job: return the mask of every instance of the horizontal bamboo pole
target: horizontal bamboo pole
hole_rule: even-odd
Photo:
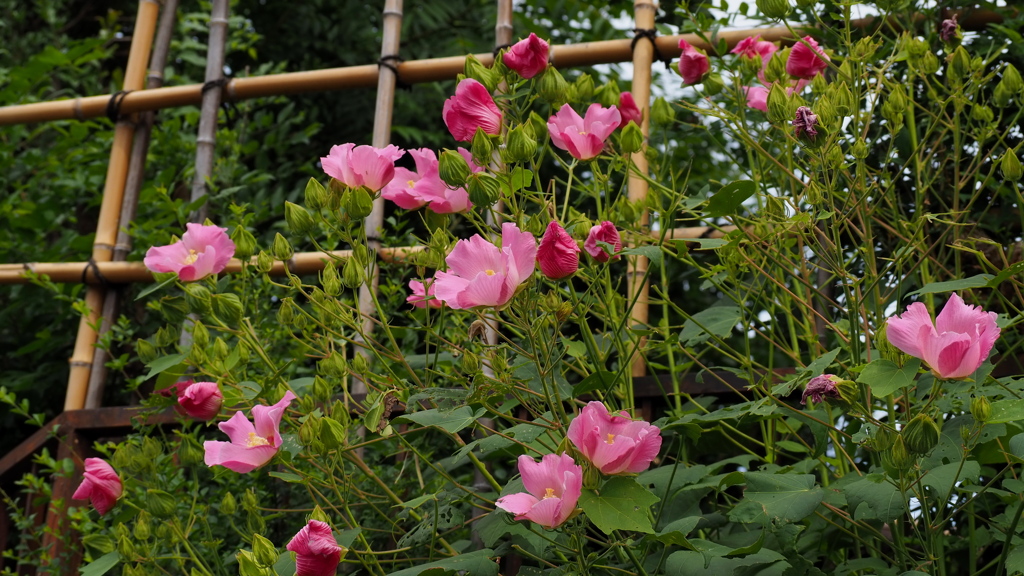
[[[0,265],[0,284],[22,284],[30,282],[25,275],[27,271],[48,276],[52,282],[65,283],[78,283],[83,282],[94,285],[102,283],[88,262],[70,262],[68,263],[46,263],[4,264]],[[269,274],[273,276],[284,276],[286,269],[295,274],[306,274],[321,271],[328,259],[345,259],[352,255],[352,250],[340,250],[327,253],[319,252],[297,253],[286,263],[276,260]],[[155,278],[142,262],[125,262],[97,262],[96,267],[107,282],[114,283],[151,283]],[[384,262],[402,262],[408,255],[426,250],[424,246],[381,248],[378,254]],[[240,259],[231,259],[223,272],[230,273],[238,273],[242,267]],[[249,262],[255,266],[255,257]]]
[[[300,93],[376,87],[378,80],[378,65],[364,65],[232,79],[225,88],[227,100],[235,100]],[[105,116],[110,94],[80,98],[0,107],[0,126],[55,120],[87,119]],[[552,46],[551,61],[561,68],[623,62],[632,60],[631,39],[623,39],[567,45]],[[201,102],[201,83],[182,86],[134,91],[124,96],[121,106],[122,114],[197,104]],[[399,79],[407,85],[455,78],[464,69],[465,55],[405,62],[398,65]],[[767,28],[725,31],[718,33],[717,40],[724,40],[731,47],[743,39],[758,34],[766,41],[792,40],[792,36],[784,26]],[[662,57],[675,58],[681,53],[677,43],[682,39],[697,47],[710,51],[715,48],[694,34],[656,37],[658,52]],[[984,29],[988,24],[1002,22],[1002,17],[993,11],[977,10],[964,15],[960,23],[962,28],[968,30]],[[869,27],[880,20],[873,17],[852,22],[855,27]],[[475,55],[486,66],[494,60],[491,53]]]

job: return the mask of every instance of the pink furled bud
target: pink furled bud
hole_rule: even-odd
[[[940,26],[940,30],[939,34],[942,41],[947,44],[952,43],[958,38],[958,29],[959,27],[957,19],[957,15],[954,14],[951,18],[943,20]]]
[[[744,90],[748,107],[756,109],[766,113],[768,112],[767,102],[769,91],[768,89],[762,86],[751,86],[749,87],[743,87]]]
[[[584,117],[580,117],[578,113],[568,104],[563,105],[556,114],[549,118],[548,127],[552,142],[557,148],[568,151],[572,156],[580,160],[589,160],[599,155],[603,149],[605,141],[615,129],[619,127],[621,120],[621,115],[616,106],[605,108],[596,103],[590,105]]]
[[[529,79],[544,71],[548,63],[549,47],[548,43],[531,33],[528,38],[521,40],[512,46],[502,57],[502,62],[509,68],[519,74],[522,78]]]
[[[592,401],[587,404],[576,418],[570,424],[566,436],[580,452],[604,474],[637,473],[645,471],[660,451],[662,441],[659,428],[644,421],[633,421],[625,411],[612,415],[602,402]]]
[[[599,262],[605,262],[619,258],[616,254],[622,250],[622,242],[619,233],[612,222],[604,221],[599,224],[592,227],[584,243],[584,249],[589,255]],[[609,254],[598,242],[602,242],[611,246],[613,254]]]
[[[817,115],[814,114],[808,106],[801,106],[797,108],[793,125],[795,130],[795,134],[798,138],[802,136],[806,136],[812,140],[817,136],[818,132],[816,128],[818,121]]]
[[[122,483],[114,469],[105,461],[99,458],[86,458],[84,462],[84,473],[82,482],[73,494],[72,498],[78,500],[88,499],[100,515],[105,515],[115,504],[117,499],[121,496],[123,489]]]
[[[454,309],[464,309],[479,306],[503,306],[514,296],[518,287],[529,279],[536,267],[537,241],[529,232],[520,231],[514,223],[505,222],[502,226],[501,249],[478,234],[468,239],[459,240],[446,259],[449,271],[437,271],[433,286],[435,297]]]
[[[819,46],[817,42],[810,36],[806,36],[793,46],[786,64],[786,72],[795,78],[810,79],[827,69],[830,58]]]
[[[695,48],[684,40],[679,40],[679,46],[682,50],[678,67],[679,71],[683,78],[684,83],[689,84],[696,84],[701,82],[703,78],[710,70],[710,63],[708,58],[702,51]]]
[[[228,420],[219,424],[219,428],[228,435],[230,441],[208,441],[204,442],[205,454],[205,463],[209,466],[221,465],[237,473],[248,473],[270,461],[280,448],[282,441],[279,430],[281,419],[287,407],[296,397],[291,391],[287,391],[282,399],[272,406],[257,405],[252,408],[253,421],[249,421],[241,411],[237,412]]]
[[[287,551],[296,552],[296,576],[334,576],[340,562],[342,549],[338,544],[328,523],[317,520],[310,520],[292,539],[286,546]]]
[[[191,223],[187,223],[187,230],[179,241],[169,245],[149,248],[144,259],[145,268],[155,272],[175,272],[181,281],[186,282],[196,281],[222,271],[235,253],[235,245],[229,237],[225,228]]]
[[[491,135],[499,135],[502,124],[502,113],[495,103],[491,95],[481,83],[471,78],[466,78],[458,84],[455,94],[444,103],[443,110],[443,119],[453,137],[459,141],[471,143],[478,127],[483,129],[484,133]]]
[[[408,285],[412,294],[407,297],[407,302],[418,308],[442,308],[443,302],[435,297],[434,292],[434,279],[430,278],[425,283],[417,280],[410,280]]]
[[[529,520],[547,528],[554,528],[565,522],[573,513],[582,491],[583,474],[582,467],[576,464],[571,456],[564,454],[546,454],[539,463],[526,455],[519,456],[518,465],[524,486],[529,493],[516,493],[503,496],[496,501],[497,507],[515,515],[515,520]]]
[[[618,128],[622,128],[631,121],[635,122],[637,126],[641,126],[643,117],[641,111],[638,107],[631,93],[627,91],[620,92],[618,108],[621,118]]]
[[[178,405],[184,413],[193,418],[206,421],[213,419],[220,411],[223,401],[223,395],[215,382],[198,382],[186,381],[176,384]]]
[[[806,404],[808,397],[815,403],[820,403],[827,398],[836,399],[841,399],[841,395],[836,384],[842,380],[838,376],[831,374],[822,374],[811,379],[806,386],[801,398],[801,404]]]
[[[774,43],[761,40],[760,34],[755,36],[745,38],[736,45],[730,52],[744,58],[759,58],[762,62],[762,66],[766,65],[772,54],[779,49]]]
[[[541,272],[547,277],[553,280],[565,278],[575,273],[579,265],[579,255],[580,249],[576,243],[560,224],[553,221],[550,222],[537,250],[537,259]]]
[[[964,379],[976,371],[988,356],[1001,331],[996,323],[997,315],[993,312],[986,312],[979,307],[968,305],[954,292],[933,323],[925,305],[919,302],[912,303],[903,315],[887,318],[886,335],[889,342],[905,353],[923,360],[939,379]]]
[[[395,173],[394,162],[404,154],[403,150],[393,145],[381,148],[365,145],[356,146],[353,142],[340,145],[332,146],[328,156],[321,157],[322,168],[326,174],[351,188],[365,187],[374,192],[379,190],[392,181]]]

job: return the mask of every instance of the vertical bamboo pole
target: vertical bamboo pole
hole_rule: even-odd
[[[112,257],[113,261],[124,261],[131,248],[131,240],[128,229],[135,216],[139,193],[144,179],[146,158],[149,147],[155,112],[147,111],[139,114],[136,123],[130,160],[121,207],[117,238]],[[146,84],[147,90],[163,86],[163,75],[170,43],[175,26],[178,0],[165,0],[150,61]],[[106,364],[108,353],[103,349],[95,348],[85,405],[86,409],[97,408],[101,406],[107,371]],[[119,307],[121,290],[112,290],[106,294],[102,312],[101,336],[110,331]]]
[[[364,223],[368,249],[372,265],[366,282],[360,287],[359,298],[359,309],[363,318],[362,330],[365,335],[373,331],[374,323],[371,318],[375,310],[374,299],[379,283],[379,269],[376,255],[381,246],[380,239],[383,224],[384,200],[381,196],[374,200],[372,211]],[[397,76],[393,69],[380,65],[379,71],[372,143],[374,147],[382,148],[390,144],[395,91]],[[397,55],[400,47],[403,6],[402,0],[385,0],[383,15],[381,57]],[[351,388],[353,394],[365,394],[367,390],[365,381],[354,377]],[[368,352],[364,348],[356,347],[356,353],[368,356]]]
[[[119,217],[127,174],[127,165],[134,132],[133,126],[129,119],[119,119],[116,124],[91,259],[97,262],[111,262],[118,229]],[[71,362],[64,410],[76,410],[84,407],[93,358],[94,347],[98,336],[96,331],[105,291],[101,285],[88,288],[85,300],[89,312],[81,318]],[[143,85],[159,9],[158,3],[154,0],[140,0],[122,90],[140,90]]]
[[[221,102],[221,89],[216,83],[223,82],[223,73],[228,21],[230,4],[229,0],[213,0],[210,19],[205,78],[197,138],[195,171],[190,201],[194,202],[207,195],[207,181],[212,174],[218,117],[218,112]],[[202,223],[208,216],[208,207],[205,203],[193,213],[190,219],[194,222]]]
[[[645,141],[649,137],[650,121],[651,70],[654,50],[653,42],[643,40],[636,42],[633,54],[633,71],[632,94],[643,116],[641,126]],[[648,320],[648,301],[649,285],[645,280],[648,264],[647,257],[635,256],[629,263],[627,271],[630,301],[636,296],[636,302],[631,313],[632,325],[645,325]],[[654,29],[657,9],[656,0],[634,0],[635,24],[636,29]],[[639,175],[631,173],[628,182],[628,197],[631,202],[641,201],[646,198],[648,190],[647,182]],[[637,173],[646,175],[648,171],[648,163],[643,150],[632,154],[632,160]],[[642,355],[637,352],[631,360],[631,372],[634,377],[642,376],[647,372]],[[649,213],[645,210],[641,213],[640,226],[645,228],[649,223]],[[632,404],[632,399],[626,400]]]

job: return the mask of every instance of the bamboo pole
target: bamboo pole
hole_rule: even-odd
[[[225,87],[227,97],[232,100],[314,92],[374,87],[378,81],[377,64],[364,65],[232,79]],[[55,120],[89,119],[104,115],[110,95],[71,99],[0,107],[0,126]],[[551,61],[564,68],[631,61],[631,39],[551,46]],[[127,113],[198,104],[202,101],[201,84],[188,85],[133,92],[124,98],[121,109]],[[405,62],[397,66],[404,83],[411,84],[451,79],[463,71],[465,55]],[[759,35],[766,41],[794,41],[786,27],[720,31],[717,40],[725,40],[729,47],[750,36]],[[677,43],[683,38],[693,46],[713,52],[716,48],[694,34],[656,37],[659,54],[675,58],[681,53]],[[994,11],[976,10],[964,15],[959,22],[963,30],[982,30],[990,24],[1003,22],[1003,17]],[[880,21],[876,16],[850,22],[853,27],[866,28]],[[493,54],[488,53],[475,55],[485,66],[493,62]]]
[[[380,239],[382,232],[384,209],[384,198],[379,196],[373,202],[372,210],[364,223],[370,262],[369,276],[359,289],[359,308],[362,318],[362,334],[368,334],[373,331],[375,322],[372,318],[375,310],[375,298],[379,283],[379,267],[377,263],[377,255],[381,248]],[[382,148],[390,144],[395,91],[397,76],[393,70],[385,66],[380,66],[377,82],[377,93],[372,140],[373,147]],[[382,19],[381,59],[399,55],[403,6],[402,0],[385,0]],[[365,394],[367,390],[365,381],[358,377],[353,379],[351,387],[352,394]],[[357,346],[355,352],[369,358],[369,352],[362,347]]]
[[[635,43],[632,62],[633,66],[632,94],[642,114],[641,128],[645,142],[649,136],[650,120],[651,70],[654,52],[654,43],[643,39]],[[649,285],[645,277],[648,267],[648,259],[642,256],[636,256],[629,259],[627,270],[628,300],[634,302],[631,312],[631,322],[633,326],[645,327],[648,320],[648,301]],[[645,178],[648,172],[648,164],[644,149],[631,154],[633,166],[627,184],[628,199],[634,203],[643,201],[647,197],[648,185]],[[657,6],[654,0],[634,0],[635,27],[640,30],[654,29]],[[630,360],[632,376],[638,377],[646,375],[646,367],[642,356],[638,350]],[[646,228],[649,223],[649,212],[645,209],[640,216],[639,223],[640,228]],[[638,349],[644,348],[642,338]]]
[[[97,285],[101,283],[89,262],[70,262],[68,263],[42,263],[8,264],[0,265],[0,284],[26,284],[30,282],[26,274],[30,272],[37,275],[46,275],[51,281],[59,283],[79,283],[83,281],[90,285]],[[327,252],[310,252],[294,254],[292,259],[285,263],[276,260],[269,273],[272,276],[284,276],[287,270],[294,274],[310,274],[321,270],[328,259],[340,261],[353,255],[350,249]],[[107,282],[120,283],[151,283],[155,278],[142,262],[104,262],[96,263],[95,267]],[[424,246],[381,248],[378,253],[383,262],[404,262],[413,254],[426,250]],[[241,271],[242,263],[237,259],[231,259],[223,272],[233,274]],[[256,261],[254,256],[249,263],[255,265]]]
[[[124,261],[131,248],[131,237],[128,233],[128,229],[135,216],[138,198],[144,178],[146,157],[148,153],[155,112],[150,110],[139,114],[135,127],[131,154],[120,214],[118,231],[112,261]],[[170,43],[176,22],[178,0],[165,0],[160,17],[156,38],[150,61],[146,89],[159,88],[163,83],[163,75]],[[85,404],[86,409],[97,408],[101,406],[107,371],[106,363],[109,353],[105,350],[95,347]],[[101,315],[100,338],[110,331],[119,307],[122,289],[107,291]]]
[[[118,230],[119,216],[127,173],[127,166],[134,130],[131,122],[126,118],[116,122],[110,160],[106,176],[92,255],[92,260],[98,263],[111,261]],[[70,365],[70,370],[64,410],[81,409],[84,405],[90,374],[100,312],[103,305],[104,290],[100,285],[88,288],[85,300],[88,311],[81,319]],[[159,10],[159,4],[154,0],[140,0],[137,16],[124,77],[123,90],[140,90],[143,86]]]
[[[207,195],[207,181],[212,176],[219,108],[221,101],[221,90],[218,84],[224,81],[223,73],[229,11],[229,0],[213,0],[209,29],[205,75],[205,84],[201,91],[201,109],[196,148],[195,171],[191,193],[191,202],[195,203]],[[208,205],[204,203],[191,216],[190,221],[201,223],[206,220],[209,210]]]

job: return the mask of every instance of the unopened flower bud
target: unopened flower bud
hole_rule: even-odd
[[[1017,157],[1013,150],[1008,149],[1004,154],[1000,162],[1000,169],[1004,179],[1011,181],[1016,181],[1020,179],[1022,175],[1022,166],[1020,161]]]
[[[303,207],[293,203],[285,201],[285,218],[290,230],[294,233],[300,235],[305,235],[315,231],[316,224],[309,212]]]
[[[294,253],[292,247],[286,238],[279,233],[277,233],[273,242],[272,249],[273,255],[276,260],[286,261],[291,259]]]
[[[192,325],[192,341],[194,346],[205,348],[209,345],[210,339],[209,332],[205,325],[197,321]]]
[[[980,104],[978,104],[972,107],[972,118],[983,125],[991,124],[994,118],[994,113],[990,107]]]
[[[338,211],[344,203],[346,197],[349,189],[345,184],[333,178],[331,178],[328,183],[327,192],[328,192],[327,203],[327,208],[331,211]]]
[[[572,304],[569,302],[562,302],[558,308],[555,313],[556,320],[558,323],[562,323],[566,321],[570,316],[573,310]]]
[[[895,442],[897,437],[897,433],[884,426],[880,426],[876,431],[872,438],[871,446],[875,451],[883,452],[891,448]]]
[[[348,363],[340,352],[334,352],[317,363],[317,372],[326,377],[342,378],[348,374]]]
[[[304,201],[307,208],[313,211],[318,211],[327,206],[329,201],[327,189],[317,180],[311,177],[307,183],[304,193]]]
[[[237,509],[237,503],[233,495],[229,492],[227,492],[220,503],[220,512],[226,516],[233,516]]]
[[[144,364],[148,364],[158,357],[158,353],[154,345],[145,339],[139,339],[136,343],[136,351],[140,361]]]
[[[308,520],[314,520],[330,524],[330,519],[328,515],[317,505],[311,513]]]
[[[477,165],[487,165],[491,158],[492,153],[494,149],[490,137],[483,129],[478,127],[473,137],[471,145],[471,152],[473,160]]]
[[[317,400],[325,403],[329,401],[334,391],[333,386],[325,379],[318,375],[314,377],[314,381],[312,387],[312,395]]]
[[[256,267],[258,272],[263,273],[268,273],[273,267],[274,260],[272,256],[264,251],[260,251],[257,256],[257,262]]]
[[[494,92],[502,77],[495,70],[488,68],[481,63],[474,55],[471,54],[466,57],[464,68],[464,75],[469,78],[476,80],[486,88],[488,92]]]
[[[583,73],[577,79],[574,84],[575,96],[577,101],[583,103],[590,103],[594,96],[595,86],[593,79],[589,74]]]
[[[151,518],[150,514],[145,510],[141,510],[136,518],[133,534],[136,539],[144,541],[149,539],[152,533]]]
[[[598,88],[595,92],[596,101],[605,107],[615,106],[619,104],[621,91],[616,81],[613,78]]]
[[[917,454],[925,454],[931,451],[938,443],[940,436],[940,431],[934,420],[926,414],[922,413],[912,419],[902,430],[901,435],[904,439],[907,449],[911,452]]]
[[[1007,64],[1006,68],[1003,70],[1002,77],[1000,84],[1013,95],[1021,95],[1024,91],[1024,80],[1022,80],[1021,74],[1013,64]]]
[[[555,67],[549,66],[541,78],[539,83],[538,92],[543,99],[554,106],[558,107],[567,102],[568,90],[569,86],[562,75],[558,71]],[[618,99],[616,97],[616,104]]]
[[[770,90],[767,99],[768,117],[771,122],[776,124],[780,124],[792,121],[793,115],[790,111],[789,97],[784,90],[779,84],[774,84]]]
[[[869,149],[866,143],[863,139],[858,139],[850,148],[850,152],[853,157],[857,159],[862,160],[867,157],[869,153]]]
[[[337,421],[330,417],[323,417],[320,421],[320,430],[319,439],[328,450],[337,448],[344,445],[346,441],[346,432],[343,426]]]
[[[349,257],[343,270],[342,279],[344,285],[352,289],[357,288],[363,283],[363,270],[354,257]]]
[[[173,515],[177,507],[177,501],[172,495],[164,491],[156,489],[148,489],[146,499],[146,509],[153,515],[159,518],[167,518]]]
[[[212,311],[214,315],[228,325],[233,326],[237,325],[241,320],[243,313],[243,308],[239,297],[234,293],[215,295],[212,302]]]
[[[260,534],[254,534],[252,544],[253,552],[253,556],[257,564],[263,567],[272,567],[276,562],[278,558],[278,554],[274,544]]]
[[[791,9],[788,0],[756,0],[756,4],[759,11],[766,17],[778,20],[786,17]]]
[[[236,226],[230,237],[235,245],[235,251],[234,256],[244,262],[249,260],[255,252],[257,245],[255,238],[248,230],[241,226]]]
[[[536,139],[538,148],[542,144],[547,141],[548,135],[548,121],[535,112],[530,112],[530,117],[526,124],[527,128],[535,141]]]
[[[993,91],[992,103],[999,108],[1004,108],[1009,105],[1012,98],[1012,93],[1005,86],[1003,81],[999,82]]]
[[[703,85],[705,93],[709,96],[714,96],[720,93],[725,87],[722,77],[717,72],[713,72],[706,75],[703,80]]]
[[[963,46],[959,46],[953,53],[947,66],[947,75],[950,80],[952,85],[957,86],[966,78],[971,74],[972,67],[970,55],[966,51]]]
[[[256,561],[253,553],[247,550],[240,550],[236,556],[236,560],[238,565],[239,576],[266,576],[266,572]]]
[[[459,152],[451,150],[444,150],[440,155],[438,165],[438,172],[440,177],[448,186],[455,187],[460,187],[464,186],[472,171],[466,160]]]
[[[282,299],[277,312],[277,320],[279,325],[290,328],[295,324],[296,308],[292,297],[287,297]]]
[[[468,375],[473,375],[481,371],[481,366],[479,358],[474,352],[466,351],[463,356],[461,362],[462,373]]]
[[[361,220],[367,217],[372,212],[373,206],[373,199],[369,190],[364,187],[359,187],[349,191],[345,197],[344,206],[347,215],[354,220]]]
[[[332,261],[328,261],[325,266],[320,275],[321,284],[325,293],[331,296],[337,296],[341,293],[342,283],[335,265]]]
[[[632,119],[621,131],[619,135],[619,145],[622,152],[629,154],[640,151],[643,147],[643,134],[641,129]]]
[[[879,44],[873,41],[871,37],[865,36],[858,41],[851,49],[850,54],[851,58],[863,62],[868,61],[873,56],[879,45]]]
[[[777,51],[770,57],[768,64],[765,68],[765,78],[767,82],[777,85],[780,83],[788,80],[789,76],[786,70],[786,63],[792,48],[785,48],[785,49]]]
[[[320,440],[320,431],[321,421],[320,417],[314,414],[310,414],[299,428],[299,441],[304,446],[311,446]]]
[[[896,435],[896,437],[890,449],[884,452],[882,456],[883,463],[887,468],[891,468],[897,475],[901,472],[908,470],[914,461],[914,457],[910,453],[907,448],[902,434]]]
[[[507,145],[505,149],[505,160],[508,162],[527,162],[531,160],[536,152],[538,147],[537,141],[528,133],[527,126],[521,125],[510,130],[507,137]]]
[[[662,97],[658,97],[653,102],[651,110],[651,121],[660,125],[671,125],[675,120],[675,109],[667,100]]]
[[[489,174],[483,173],[472,174],[469,180],[467,189],[469,197],[473,204],[482,207],[488,207],[497,202],[500,197],[500,182],[494,177]]]
[[[975,420],[980,423],[984,423],[990,419],[992,414],[992,408],[991,403],[986,396],[976,396],[971,399],[970,407],[970,411]]]
[[[361,375],[366,373],[369,367],[366,357],[360,353],[356,353],[353,358],[351,362],[351,367],[353,372],[357,374]]]

